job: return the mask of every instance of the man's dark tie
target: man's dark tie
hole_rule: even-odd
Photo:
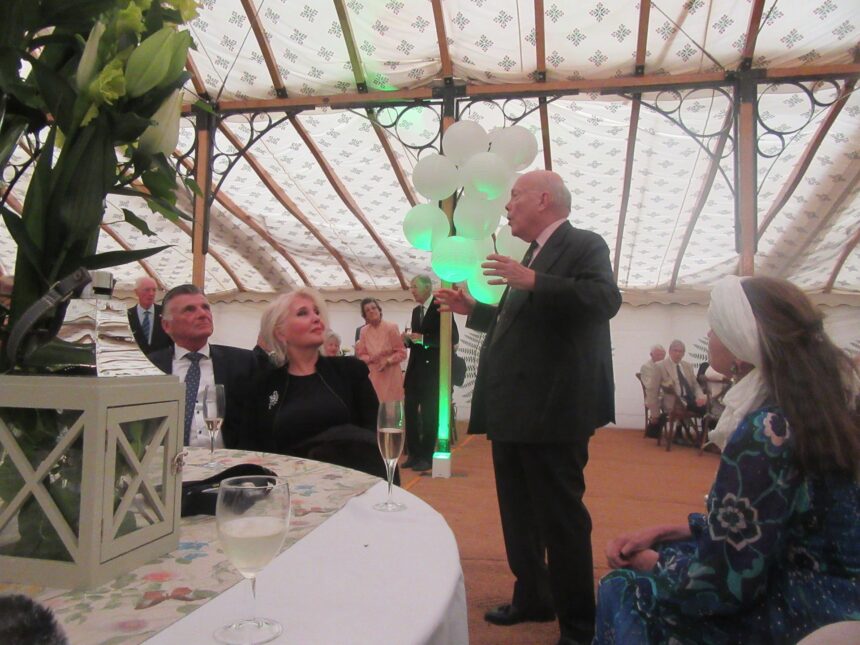
[[[521,262],[521,264],[527,267],[530,265],[537,248],[538,248],[538,241],[532,241],[529,246]]]
[[[184,445],[189,446],[191,425],[194,414],[200,378],[200,370],[199,361],[203,358],[203,354],[196,352],[192,352],[185,355],[185,358],[191,362],[185,380],[186,389],[185,404],[184,431]]]
[[[688,381],[684,376],[679,364],[676,363],[676,370],[678,379],[681,389],[681,394],[684,399],[688,401],[692,400],[692,390]]]
[[[144,311],[144,316],[142,326],[143,335],[147,343],[149,343],[150,339],[151,324],[150,315],[150,311]]]

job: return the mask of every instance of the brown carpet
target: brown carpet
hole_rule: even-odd
[[[692,448],[676,447],[668,453],[653,440],[644,440],[641,430],[602,429],[590,442],[590,460],[586,472],[586,502],[593,520],[592,540],[595,563],[595,584],[608,570],[603,553],[605,544],[621,532],[661,523],[685,523],[688,512],[701,511],[718,463],[718,456],[706,453],[702,457]],[[506,560],[499,519],[489,442],[482,436],[466,436],[463,430],[452,457],[453,475],[450,479],[433,479],[429,473],[419,476],[409,469],[402,472],[402,486],[427,502],[444,516],[457,538],[465,580],[469,617],[469,634],[471,645],[555,645],[559,635],[557,623],[531,623],[508,627],[491,626],[482,619],[486,609],[509,601],[513,582]]]

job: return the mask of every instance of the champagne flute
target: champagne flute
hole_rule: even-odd
[[[252,609],[256,604],[256,576],[279,552],[287,535],[290,519],[290,493],[287,478],[260,475],[227,478],[220,483],[216,507],[216,521],[218,533],[225,554],[240,573],[251,581]],[[281,624],[272,619],[256,617],[254,607],[251,618],[234,622],[215,631],[214,637],[218,642],[236,645],[266,643],[277,637],[283,630]]]
[[[204,392],[203,405],[204,420],[210,439],[210,461],[203,466],[210,468],[215,468],[220,465],[214,461],[214,442],[223,422],[226,407],[225,390],[223,384],[206,385]]]
[[[407,507],[403,504],[392,501],[392,483],[397,463],[403,449],[405,437],[403,405],[403,401],[390,401],[380,403],[378,415],[378,423],[377,440],[381,455],[385,463],[388,488],[387,500],[373,506],[375,510],[390,512],[402,511]]]

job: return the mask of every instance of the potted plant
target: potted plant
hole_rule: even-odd
[[[89,279],[87,272],[145,258],[165,248],[98,253],[97,244],[108,193],[141,195],[153,210],[172,218],[183,216],[175,209],[175,171],[168,159],[177,142],[185,61],[193,39],[181,26],[196,15],[195,0],[4,0],[0,30],[0,165],[6,185],[1,185],[0,214],[18,249],[10,302],[0,304],[0,575],[6,580],[46,579],[63,586],[89,585],[110,578],[177,545],[179,484],[170,462],[182,444],[177,420],[183,418],[183,386],[168,377],[112,379],[31,376],[51,371],[52,359],[65,363],[65,352],[75,350],[52,341],[62,321],[67,297]],[[31,175],[20,216],[5,203],[14,185],[26,172]],[[128,210],[125,219],[146,233],[146,223]],[[26,137],[32,155],[22,162],[19,142]]]

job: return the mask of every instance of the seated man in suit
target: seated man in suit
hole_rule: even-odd
[[[210,305],[202,291],[193,284],[185,284],[173,288],[163,297],[163,329],[173,341],[176,347],[163,349],[149,355],[150,360],[166,374],[175,374],[186,384],[185,445],[209,446],[209,439],[201,418],[199,423],[193,424],[198,396],[202,395],[206,385],[221,384],[225,385],[226,409],[220,437],[215,446],[231,448],[237,445],[244,427],[246,401],[248,400],[257,361],[252,351],[233,347],[209,344],[208,340],[214,329]]]
[[[706,410],[706,404],[707,398],[697,380],[692,366],[689,362],[682,360],[685,353],[685,346],[683,342],[676,339],[670,345],[667,357],[660,364],[661,389],[663,394],[662,407],[664,412],[669,412],[673,406],[676,398],[680,398],[688,410],[697,414],[704,414]]]
[[[645,392],[645,404],[649,411],[649,424],[646,430],[646,436],[650,438],[658,438],[662,424],[666,419],[661,417],[660,402],[660,393],[661,375],[659,363],[666,358],[666,352],[662,345],[656,344],[650,349],[650,359],[640,367],[640,376]]]
[[[152,278],[144,276],[137,280],[134,291],[138,299],[138,304],[127,310],[129,324],[135,340],[143,353],[147,354],[170,346],[172,342],[161,326],[162,313],[162,306],[154,303],[158,284]]]

